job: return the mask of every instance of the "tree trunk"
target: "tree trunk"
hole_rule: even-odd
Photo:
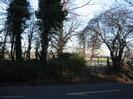
[[[3,44],[1,52],[1,59],[4,59],[5,57],[4,58],[5,50],[6,41],[8,34],[9,33],[6,33]]]
[[[61,44],[59,44],[59,47],[57,51],[58,56],[60,56],[63,53],[63,49],[65,49],[63,48],[64,46],[62,46]],[[61,42],[60,42],[61,43]]]
[[[21,42],[21,38],[20,34],[17,34],[16,37],[15,47],[16,55],[16,61],[22,61],[22,55]]]
[[[83,44],[83,58],[85,59],[86,58],[85,55],[85,41]]]
[[[118,73],[119,71],[120,73],[121,68],[121,64],[118,60],[114,60],[116,61],[113,61],[113,68],[112,68],[114,72]]]
[[[48,37],[49,29],[46,25],[46,28],[45,25],[43,29],[44,31],[42,33],[41,48],[42,47],[41,53],[40,60],[43,64],[46,64],[47,60],[47,52],[49,40]]]
[[[26,59],[29,60],[30,60],[31,52],[31,46],[33,35],[33,33],[34,25],[30,31],[30,34],[28,36],[28,47],[26,55]],[[34,23],[33,22],[33,24],[34,24]]]
[[[21,23],[18,23],[16,28],[15,31],[15,48],[16,54],[15,52],[16,56],[16,61],[22,61],[22,55],[21,42]]]
[[[14,50],[15,52],[14,48],[15,50],[14,45],[14,37],[15,36],[11,37],[11,48],[10,57],[13,62],[15,60],[14,55]]]
[[[94,54],[94,47],[92,45],[91,55],[90,59],[90,63],[91,65],[93,60]]]
[[[120,72],[121,68],[122,70],[121,58],[117,56],[110,57],[112,58],[112,68],[113,72],[117,73]]]
[[[29,60],[30,60],[30,58],[31,52],[30,54],[31,48],[31,41],[30,39],[29,43],[26,55],[26,59]]]
[[[40,55],[38,51],[38,48],[36,46],[35,52],[35,56],[37,61],[40,59]]]
[[[41,47],[42,46],[41,54],[40,61],[45,64],[46,64],[47,60],[47,55],[48,43],[48,38],[47,37],[43,37],[42,43]]]

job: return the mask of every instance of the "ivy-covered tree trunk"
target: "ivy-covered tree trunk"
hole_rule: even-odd
[[[21,22],[16,22],[17,25],[16,26],[15,31],[14,29],[15,35],[15,48],[16,60],[18,61],[22,61],[22,54],[21,41]],[[17,21],[18,21],[18,20],[17,19]]]
[[[45,64],[46,64],[47,58],[47,51],[49,43],[49,37],[52,32],[51,31],[53,28],[56,32],[57,28],[62,28],[62,22],[64,21],[67,14],[66,15],[66,11],[63,11],[63,3],[62,5],[61,0],[39,0],[39,10],[37,16],[39,20],[40,18],[41,22],[40,28],[41,32],[41,54],[40,61]]]
[[[22,54],[21,39],[21,34],[24,30],[26,20],[30,17],[29,8],[28,9],[29,5],[29,4],[27,0],[11,0],[11,4],[10,2],[9,7],[7,10],[7,22],[6,20],[7,29],[9,32],[11,36],[13,41],[11,47],[12,45],[12,52],[13,50],[14,47],[16,61],[22,61]],[[10,53],[12,54],[14,53]],[[15,55],[11,55],[13,56]]]
[[[26,54],[26,59],[28,60],[32,59],[30,58],[31,54],[31,45],[33,36],[32,32],[28,37],[28,46]]]
[[[40,61],[44,63],[45,65],[47,61],[47,52],[49,41],[48,36],[49,30],[49,26],[48,28],[46,24],[46,28],[44,25],[44,31],[43,32],[45,33],[42,33],[41,46],[42,50],[41,48],[41,52]]]

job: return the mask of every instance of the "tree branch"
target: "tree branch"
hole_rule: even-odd
[[[88,2],[82,5],[68,10],[69,11],[76,10],[84,7],[88,5],[94,5],[92,4],[88,4],[92,1],[90,0]]]

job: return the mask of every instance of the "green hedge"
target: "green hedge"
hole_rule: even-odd
[[[61,80],[73,80],[78,78],[78,79],[82,78],[82,75],[87,67],[86,66],[85,64],[86,62],[81,56],[75,53],[72,54],[68,53],[64,53],[59,56],[58,57],[58,58],[50,60],[48,63],[48,65],[47,65],[49,69],[48,71],[51,71],[49,75],[50,77],[55,79],[56,80],[60,79]]]

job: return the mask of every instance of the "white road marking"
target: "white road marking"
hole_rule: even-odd
[[[82,92],[72,93],[66,93],[66,95],[79,95],[88,94],[92,94],[105,93],[116,92],[120,92],[122,90],[117,89],[115,90],[109,90],[97,91],[86,92]]]
[[[13,98],[20,98],[24,99],[26,97],[24,96],[0,96],[0,99],[4,99]]]

